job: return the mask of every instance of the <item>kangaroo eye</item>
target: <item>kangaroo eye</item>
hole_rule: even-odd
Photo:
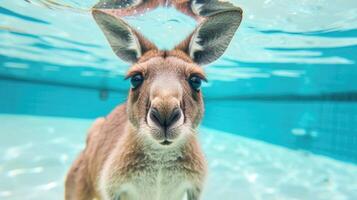
[[[120,0],[122,1],[118,1],[118,5],[119,3],[121,7],[119,8],[124,8],[133,7],[137,6],[143,2],[142,0]]]
[[[192,89],[196,90],[194,91],[199,91],[202,83],[202,79],[196,75],[192,75],[192,77],[191,75],[188,81]]]
[[[131,83],[131,87],[134,89],[138,88],[143,82],[144,80],[144,76],[143,78],[142,74],[138,73],[140,74],[137,74],[131,77],[130,81]]]

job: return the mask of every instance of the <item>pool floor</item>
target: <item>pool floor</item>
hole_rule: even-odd
[[[315,155],[307,152],[296,151],[262,142],[207,128],[201,126],[201,143],[209,162],[210,172],[202,199],[207,200],[312,200],[357,200],[357,165],[337,161],[327,157]],[[63,183],[66,172],[72,161],[79,151],[83,148],[86,132],[93,120],[13,115],[7,115],[1,114],[0,119],[0,177],[0,199],[13,200],[19,199],[48,200],[63,199]]]

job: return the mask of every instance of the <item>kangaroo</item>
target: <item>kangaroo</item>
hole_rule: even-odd
[[[241,8],[235,6],[231,3],[227,1],[223,0],[101,0],[92,8],[99,9],[115,16],[121,17],[126,16],[130,16],[140,14],[154,9],[160,6],[165,7],[175,7],[179,11],[191,17],[192,17],[198,21],[202,21],[206,18],[212,15],[223,12],[232,11],[242,12]],[[241,18],[235,19],[240,20]]]
[[[204,110],[204,105],[201,88],[202,81],[207,81],[202,66],[211,63],[220,57],[228,46],[242,19],[242,13],[240,9],[215,13],[202,23],[183,41],[171,50],[161,50],[122,20],[106,12],[94,9],[92,15],[107,39],[113,51],[119,58],[132,64],[127,73],[126,79],[130,79],[131,86],[126,103],[118,106],[106,117],[97,119],[89,130],[85,148],[79,155],[72,165],[67,175],[65,183],[65,200],[181,200],[185,198],[189,200],[198,200],[202,192],[207,172],[207,164],[199,145],[197,128],[203,116]]]

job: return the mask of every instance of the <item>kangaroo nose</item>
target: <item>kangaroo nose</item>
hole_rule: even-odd
[[[165,128],[169,127],[179,120],[181,116],[181,112],[180,108],[174,108],[171,113],[166,115],[162,113],[160,113],[158,109],[154,108],[151,108],[150,115],[150,119],[157,125],[163,128]]]

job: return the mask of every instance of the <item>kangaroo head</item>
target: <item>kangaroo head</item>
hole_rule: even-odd
[[[203,23],[199,25],[189,37],[172,50],[168,51],[160,50],[136,31],[123,21],[101,11],[94,10],[93,13],[94,18],[109,42],[114,52],[117,56],[125,61],[133,63],[127,74],[127,79],[131,80],[131,87],[127,102],[127,110],[130,122],[138,134],[142,134],[144,138],[150,138],[150,141],[162,146],[177,143],[195,135],[195,130],[199,124],[202,118],[204,110],[202,95],[200,87],[202,81],[207,81],[201,65],[207,64],[219,58],[224,52],[232,38],[241,21],[241,13],[237,12],[229,12],[211,17]]]

